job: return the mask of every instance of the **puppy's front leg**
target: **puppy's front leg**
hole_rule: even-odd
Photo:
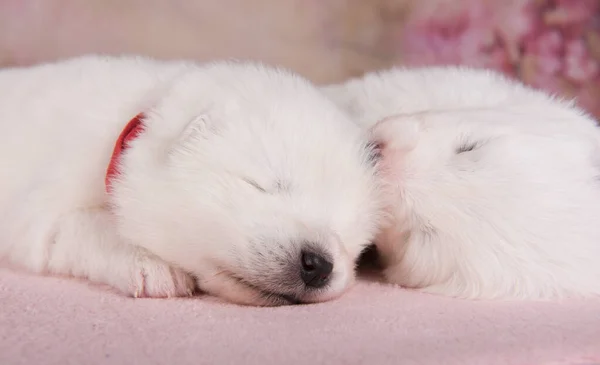
[[[86,278],[94,282],[107,284],[129,295],[147,297],[159,297],[182,296],[190,295],[194,288],[194,281],[189,275],[178,269],[173,267],[141,248],[122,242],[116,231],[116,226],[113,218],[109,212],[103,209],[79,211],[63,216],[58,223],[54,236],[49,248],[47,268],[50,273],[71,275]]]

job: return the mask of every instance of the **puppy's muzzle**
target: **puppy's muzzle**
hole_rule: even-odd
[[[301,256],[301,279],[308,287],[315,288],[323,288],[329,281],[333,268],[332,262],[323,255],[310,251],[302,251]]]

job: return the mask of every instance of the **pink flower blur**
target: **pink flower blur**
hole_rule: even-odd
[[[529,85],[569,98],[574,98],[581,107],[600,118],[600,0],[518,0],[496,1],[466,0],[434,0],[418,3],[402,34],[401,44],[404,63],[410,65],[428,65],[457,64],[494,69],[522,80]]]

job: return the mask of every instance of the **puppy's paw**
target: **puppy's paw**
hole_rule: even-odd
[[[195,281],[191,276],[177,268],[172,267],[165,262],[159,259],[143,253],[137,255],[131,271],[131,279],[128,294],[137,297],[149,297],[153,298],[172,297],[192,296],[195,288]]]
[[[127,295],[139,298],[145,297],[150,298],[181,297],[193,295],[195,287],[195,280],[188,274],[179,269],[172,266],[142,249],[129,247],[114,253],[102,277],[90,278],[94,281],[100,281],[110,285]]]
[[[159,258],[143,248],[123,243],[115,228],[114,215],[105,209],[76,211],[66,215],[57,223],[50,247],[48,260],[45,270],[50,273],[86,278],[95,283],[108,285],[128,295],[138,297],[166,297],[189,296],[194,292],[195,280],[189,275]]]

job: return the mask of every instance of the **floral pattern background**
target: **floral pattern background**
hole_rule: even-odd
[[[88,53],[140,53],[162,58],[192,58],[200,61],[227,58],[246,58],[289,67],[320,83],[335,82],[370,71],[397,65],[426,65],[459,64],[496,69],[532,85],[575,100],[600,119],[600,0],[252,0],[0,0],[0,66],[24,65]]]

